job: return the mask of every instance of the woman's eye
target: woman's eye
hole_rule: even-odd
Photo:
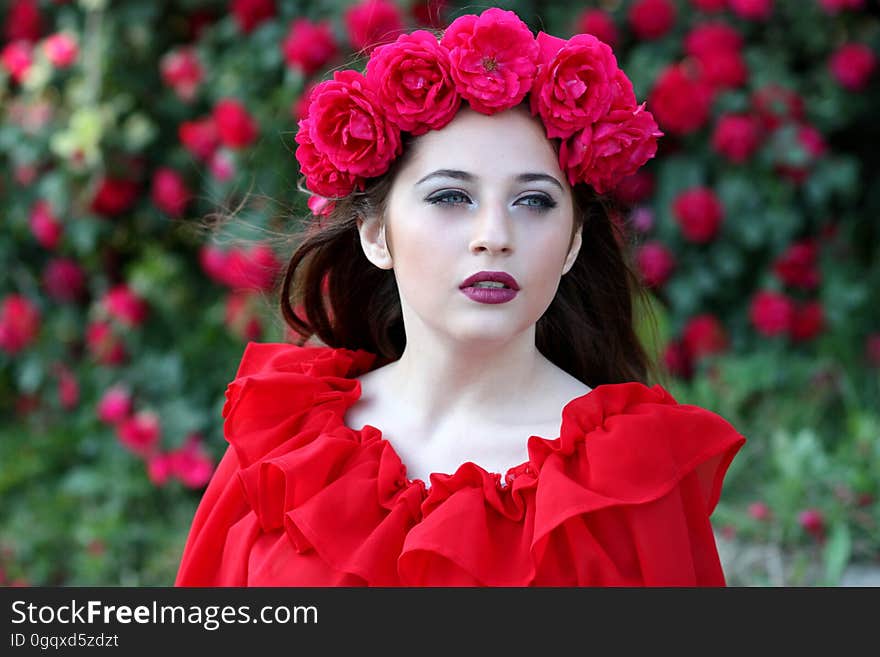
[[[519,200],[524,203],[523,204],[529,207],[545,210],[548,210],[556,206],[556,202],[546,196],[540,195],[530,195]]]
[[[466,203],[469,199],[464,193],[451,191],[433,197],[428,199],[431,204],[452,205],[463,202]]]

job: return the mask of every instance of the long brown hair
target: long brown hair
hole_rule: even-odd
[[[404,152],[386,173],[367,182],[365,188],[337,201],[330,215],[312,221],[287,264],[280,295],[280,306],[285,323],[304,341],[317,337],[325,345],[338,348],[361,349],[377,354],[382,364],[399,359],[407,345],[399,294],[393,271],[380,269],[369,261],[362,250],[357,223],[358,217],[384,217],[391,186],[398,170],[405,165],[412,153],[411,138],[404,132]],[[623,229],[612,218],[611,200],[599,196],[586,184],[573,185],[574,231],[583,224],[583,242],[572,268],[562,277],[554,299],[536,325],[536,347],[548,360],[592,388],[607,383],[638,381],[648,385],[661,379],[661,372],[641,343],[635,329],[634,302],[637,295],[647,302],[646,291],[626,257]],[[641,304],[656,331],[656,322],[648,302]],[[559,140],[552,140],[558,154]]]

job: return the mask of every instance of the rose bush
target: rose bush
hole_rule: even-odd
[[[880,7],[862,0],[626,0],[616,3],[556,3],[539,17],[527,3],[510,3],[475,20],[464,3],[357,0],[311,6],[267,0],[204,2],[47,2],[11,0],[0,9],[0,193],[5,231],[0,239],[0,497],[0,584],[170,584],[194,509],[224,447],[220,410],[246,340],[289,340],[276,310],[277,282],[292,246],[284,237],[331,208],[334,201],[299,193],[303,173],[332,199],[362,185],[370,163],[387,162],[401,147],[387,120],[444,123],[458,105],[458,93],[486,114],[523,99],[540,77],[554,80],[529,105],[556,129],[565,161],[606,197],[634,268],[649,288],[660,335],[652,347],[676,400],[703,405],[729,419],[750,441],[731,469],[713,523],[722,537],[756,541],[818,567],[783,572],[783,583],[834,583],[849,560],[869,560],[880,552],[880,322],[878,152]],[[378,48],[373,65],[309,114],[310,92]],[[449,72],[436,64],[434,30],[452,25],[442,38],[458,64]],[[727,571],[733,583],[775,583],[777,570]],[[612,108],[586,135],[570,126]],[[610,181],[651,157],[657,156],[617,185]],[[553,45],[583,31],[562,52]],[[319,138],[332,163],[313,148]],[[633,80],[621,86],[618,66]],[[426,30],[389,45],[414,28]],[[510,8],[534,24],[511,19]]]

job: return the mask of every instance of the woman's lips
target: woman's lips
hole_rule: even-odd
[[[512,300],[517,294],[517,290],[509,288],[485,287],[470,287],[461,288],[462,293],[471,299],[477,302],[487,304],[496,304],[505,303]]]

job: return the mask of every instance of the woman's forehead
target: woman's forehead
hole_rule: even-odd
[[[485,115],[464,107],[450,123],[440,130],[431,131],[415,139],[411,147],[415,149],[407,170],[407,177],[418,180],[438,169],[468,172],[478,179],[506,180],[515,178],[524,173],[548,173],[558,178],[563,178],[556,151],[544,132],[542,124],[525,110],[515,108],[491,115]]]

